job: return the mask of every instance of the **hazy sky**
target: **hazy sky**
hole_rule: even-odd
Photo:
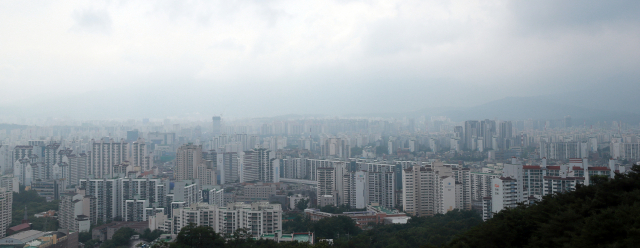
[[[475,105],[510,96],[529,96],[599,89],[627,91],[640,88],[640,1],[267,1],[178,1],[0,1],[0,107],[30,106],[27,113],[37,106],[69,110],[68,116],[87,116],[85,111],[108,112],[112,115],[161,117],[183,112],[237,116],[264,116],[295,113],[330,114],[407,111],[430,107]]]

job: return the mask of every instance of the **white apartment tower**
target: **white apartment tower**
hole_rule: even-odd
[[[403,194],[402,198],[403,206],[403,211],[409,214],[417,216],[430,216],[435,214],[437,210],[435,208],[436,206],[434,197],[439,186],[437,174],[433,169],[419,166],[414,166],[403,170]]]
[[[179,147],[176,153],[176,167],[175,176],[176,180],[184,180],[197,179],[198,167],[202,162],[202,146],[200,145],[187,144]]]
[[[73,232],[88,232],[90,228],[89,214],[84,212],[83,203],[84,195],[70,192],[62,195],[59,204],[58,219],[60,228],[67,229]]]
[[[327,167],[323,168],[318,168],[317,171],[317,206],[330,205],[336,205],[336,200],[337,196],[336,191],[336,178],[335,176],[336,168]],[[326,203],[321,200],[324,198],[328,199],[330,195],[331,199],[333,199],[333,203]]]
[[[111,178],[113,175],[113,168],[115,165],[122,164],[127,158],[127,144],[123,138],[120,142],[116,142],[112,139],[106,137],[96,141],[92,139],[92,149],[90,161],[91,161],[89,173],[95,177],[93,178]]]
[[[139,137],[136,141],[132,143],[132,148],[130,161],[131,165],[135,167],[139,167],[144,171],[149,170],[149,165],[146,156],[147,156],[146,149],[145,139]]]
[[[243,167],[243,178],[244,182],[279,182],[279,166],[277,161],[270,150],[262,148],[258,148],[244,152]]]
[[[13,192],[8,190],[4,188],[0,188],[0,238],[4,238],[6,235],[6,231],[9,227],[12,221],[12,210],[13,196]]]

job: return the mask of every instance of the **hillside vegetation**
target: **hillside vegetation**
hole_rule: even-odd
[[[486,222],[460,235],[445,247],[638,247],[640,243],[640,166],[634,166],[631,172],[625,175],[616,175],[614,180],[604,177],[593,177],[591,186],[580,186],[574,191],[544,197],[543,200],[531,206],[520,206],[516,208],[502,211]]]

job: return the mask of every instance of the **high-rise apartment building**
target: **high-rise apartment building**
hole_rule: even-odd
[[[403,194],[402,198],[403,206],[403,211],[409,214],[417,216],[430,216],[435,214],[437,211],[434,197],[438,186],[439,188],[437,175],[433,169],[419,166],[414,166],[403,170]]]
[[[335,189],[338,194],[339,204],[345,204],[350,206],[353,208],[364,208],[370,204],[377,204],[391,209],[395,207],[396,189],[395,176],[395,172],[379,172],[358,171],[345,173],[341,178],[343,184]],[[335,178],[339,180],[340,178]]]
[[[175,164],[176,162],[175,171],[175,176],[176,180],[183,180],[198,179],[198,166],[200,166],[202,162],[202,146],[200,145],[187,144],[182,146],[177,150]]]
[[[90,229],[90,221],[89,219],[90,213],[85,213],[84,211],[83,202],[84,196],[81,194],[70,192],[61,195],[59,205],[58,216],[58,220],[60,228],[65,229],[74,232],[88,232]]]
[[[212,119],[212,134],[214,135],[218,135],[222,134],[221,116],[213,116]]]
[[[95,178],[109,178],[113,177],[113,169],[115,165],[122,164],[127,158],[127,144],[124,139],[119,142],[116,142],[112,139],[106,137],[96,141],[92,139],[92,148],[90,160],[90,169],[89,173]]]
[[[62,160],[68,164],[69,177],[68,178],[69,185],[78,185],[81,179],[87,178],[89,167],[89,157],[84,153],[76,154],[72,153],[70,154],[66,154]]]
[[[94,208],[89,211],[92,213],[96,213],[90,216],[90,222],[95,225],[99,221],[106,222],[112,220],[116,217],[121,216],[122,205],[121,180],[119,179],[81,179],[79,188],[84,190],[86,196],[90,196],[95,197],[96,201],[90,207]]]
[[[8,190],[5,188],[0,188],[0,238],[4,238],[6,235],[6,231],[9,227],[12,221],[12,212],[13,196],[13,192]]]
[[[210,160],[204,160],[197,168],[197,177],[201,185],[204,186],[217,185],[217,177],[216,173],[217,169],[214,165],[214,162]]]
[[[243,165],[243,182],[278,182],[280,174],[279,171],[279,160],[276,160],[270,150],[262,148],[258,148],[251,150],[244,152]]]
[[[226,207],[216,205],[200,204],[196,204],[186,207],[174,210],[172,217],[169,217],[158,214],[150,217],[150,229],[154,230],[158,229],[171,234],[178,234],[183,227],[191,223],[201,226],[207,226],[211,227],[218,233],[225,235],[232,234],[236,229],[245,228],[251,236],[257,237],[267,234],[274,234],[282,230],[282,209],[280,204],[271,204],[267,202],[256,202],[249,204],[240,202],[228,204]]]
[[[138,137],[136,141],[132,143],[132,148],[130,161],[129,161],[131,165],[135,167],[139,167],[144,171],[149,170],[149,166],[148,161],[146,150],[146,145],[144,139]]]
[[[240,181],[239,172],[239,162],[238,153],[234,152],[226,152],[222,154],[222,169],[224,181],[221,183],[234,183]]]
[[[555,160],[568,160],[572,158],[581,158],[588,157],[590,149],[587,142],[579,142],[575,141],[565,142],[547,142],[541,141],[539,151],[540,149],[540,157]]]
[[[336,206],[337,200],[336,202],[337,197],[336,186],[336,168],[326,167],[322,168],[318,168],[317,171],[317,202],[317,206],[332,205]],[[328,202],[323,202],[323,198],[326,199],[332,199],[332,202],[326,203]]]
[[[479,122],[477,121],[473,121],[469,120],[471,121],[465,121],[464,136],[464,147],[469,150],[475,150],[477,142],[476,143],[477,138],[481,136],[481,127]]]

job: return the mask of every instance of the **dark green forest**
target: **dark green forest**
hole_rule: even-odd
[[[502,211],[486,222],[482,222],[478,214],[471,211],[451,211],[446,214],[427,217],[411,218],[406,225],[374,225],[364,231],[360,230],[351,219],[344,217],[327,218],[314,223],[300,216],[289,222],[284,223],[285,233],[292,231],[314,231],[318,239],[333,239],[334,243],[319,242],[314,245],[294,242],[281,243],[265,240],[253,240],[241,228],[227,240],[208,227],[189,226],[183,229],[175,243],[157,243],[157,247],[393,247],[591,247],[637,247],[640,242],[640,166],[634,166],[629,174],[623,175],[617,174],[614,179],[603,177],[593,177],[591,186],[578,186],[575,191],[546,196],[539,202],[530,206],[523,205]]]
[[[12,220],[10,227],[21,224],[24,217],[25,206],[27,207],[27,211],[29,223],[32,223],[32,229],[37,230],[46,230],[50,231],[57,230],[58,226],[58,222],[56,218],[35,218],[34,214],[50,210],[58,211],[59,205],[58,206],[59,201],[55,201],[47,202],[45,198],[38,195],[35,190],[25,191],[22,186],[19,193],[13,193],[12,214]]]

